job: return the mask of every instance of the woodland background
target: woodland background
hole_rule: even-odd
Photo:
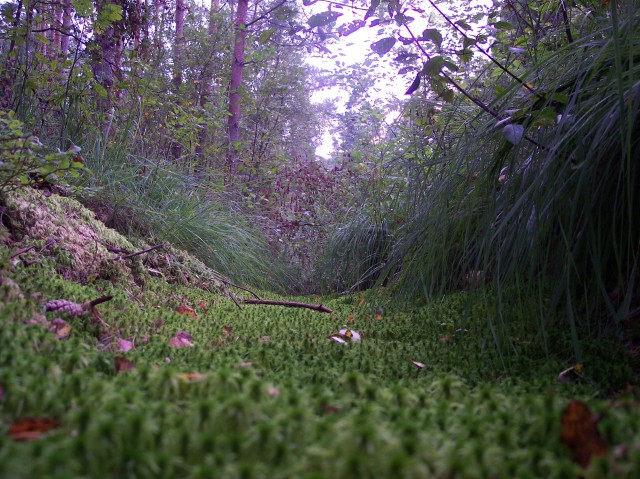
[[[195,254],[211,267],[239,282],[286,293],[344,292],[384,286],[397,298],[434,298],[443,293],[490,286],[496,305],[491,330],[503,331],[523,300],[535,303],[534,327],[543,338],[556,325],[570,330],[577,359],[581,357],[580,339],[615,332],[629,341],[640,311],[638,260],[640,251],[639,200],[640,21],[637,1],[506,0],[487,5],[429,1],[326,2],[277,0],[221,2],[105,0],[22,1],[3,1],[0,28],[1,97],[0,136],[0,192],[35,183],[79,196],[107,225],[127,234],[170,242]],[[371,29],[371,58],[386,58],[395,69],[384,74],[406,76],[407,99],[382,102],[371,95],[378,79],[369,61],[355,66],[344,59],[340,73],[321,71],[304,60],[310,55],[331,55],[332,43],[362,28]],[[344,111],[330,101],[311,103],[312,93],[337,83],[350,92]],[[322,132],[329,127],[336,143],[329,160],[314,157]],[[429,28],[413,31],[416,19],[429,19]],[[340,23],[341,12],[348,11],[353,21]],[[394,121],[387,121],[389,111],[400,112]]]

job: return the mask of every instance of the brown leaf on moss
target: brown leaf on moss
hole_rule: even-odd
[[[193,382],[202,381],[206,379],[206,375],[199,373],[180,373],[182,374],[178,374],[178,378],[184,380],[184,381]]]
[[[575,400],[571,400],[565,409],[561,418],[562,430],[561,440],[573,452],[574,460],[584,468],[588,467],[592,458],[606,455],[608,451],[608,446],[605,440],[600,433],[597,427],[597,418],[592,413],[589,407],[586,403]]]
[[[131,370],[135,369],[135,364],[127,359],[121,356],[115,356],[114,359],[116,371],[117,372],[119,373],[124,371]]]
[[[44,433],[59,427],[60,423],[55,420],[47,418],[26,418],[12,424],[9,428],[9,436],[15,441],[30,441],[40,439]]]
[[[205,302],[201,300],[201,301],[198,302],[196,306],[204,312],[206,313],[207,311],[207,306]]]
[[[71,333],[71,329],[72,329],[70,325],[60,318],[54,318],[49,324],[49,328],[56,336],[57,340],[67,340]]]
[[[193,347],[193,343],[190,341],[194,338],[188,333],[182,331],[177,333],[173,338],[171,338],[169,342],[170,346],[177,348],[188,347]]]
[[[177,311],[180,315],[187,316],[198,319],[198,315],[195,310],[190,307],[186,305],[180,305],[182,306],[178,306]]]

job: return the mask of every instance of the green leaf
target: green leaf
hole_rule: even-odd
[[[430,40],[434,42],[438,48],[440,48],[443,40],[442,34],[436,29],[425,29],[422,34],[419,40]]]
[[[370,6],[365,15],[364,20],[366,20],[374,14],[380,4],[380,0],[372,0]]]
[[[495,28],[502,30],[509,30],[513,28],[512,24],[508,22],[504,21],[499,21],[492,25]]]
[[[394,59],[394,61],[401,63],[411,63],[417,59],[418,55],[414,53],[410,53],[405,52],[398,54]]]
[[[455,98],[455,92],[451,89],[446,89],[443,94],[443,98],[445,102],[451,103]]]
[[[362,27],[366,25],[366,22],[362,20],[355,20],[354,22],[343,24],[338,27],[338,32],[341,36],[345,37],[358,30]]]
[[[402,26],[403,24],[407,24],[411,23],[414,19],[415,18],[402,14],[404,13],[398,13],[395,17],[395,21],[398,26]]]
[[[460,20],[454,23],[459,26],[462,29],[466,31],[470,29],[471,29],[471,27],[467,22],[463,20]]]
[[[74,10],[75,10],[74,14],[75,16],[84,18],[88,17],[92,14],[93,10],[93,2],[90,0],[73,0],[72,2]]]
[[[408,89],[405,93],[405,95],[410,95],[416,91],[419,88],[421,79],[421,73],[418,73],[415,78],[414,80]]]
[[[438,76],[444,64],[444,58],[440,56],[435,56],[428,60],[423,67],[422,74],[428,77],[433,78]]]
[[[371,45],[371,49],[380,56],[382,56],[388,52],[392,49],[396,42],[396,37],[386,37],[372,44]]]
[[[316,14],[309,18],[308,23],[311,28],[320,27],[327,25],[336,21],[339,17],[343,15],[342,13],[330,11],[326,11],[318,14]]]
[[[269,40],[275,32],[276,30],[275,28],[271,28],[262,32],[258,39],[258,43],[262,45],[263,45],[269,41]]]

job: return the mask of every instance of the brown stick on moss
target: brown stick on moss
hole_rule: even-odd
[[[332,309],[329,308],[321,304],[320,305],[289,301],[280,301],[259,299],[245,299],[242,303],[249,304],[260,304],[281,306],[285,307],[304,308],[310,309],[321,312],[328,313],[333,313]]]

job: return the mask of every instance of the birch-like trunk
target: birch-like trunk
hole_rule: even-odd
[[[238,0],[237,7],[237,12],[235,24],[234,46],[229,93],[228,143],[227,161],[228,165],[230,178],[236,177],[238,173],[238,162],[237,145],[239,140],[240,120],[241,120],[240,107],[241,94],[240,89],[242,82],[245,56],[246,34],[246,26],[248,7],[248,0]]]

